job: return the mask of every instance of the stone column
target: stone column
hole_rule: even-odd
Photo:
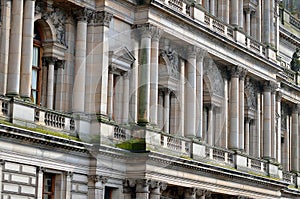
[[[230,21],[232,25],[237,26],[239,25],[239,0],[231,0],[231,19]]]
[[[181,110],[179,118],[180,118],[179,127],[180,125],[179,132],[182,137],[183,135],[184,137],[185,125],[185,92],[185,61],[182,59],[180,59],[180,99],[179,97],[180,103],[180,108]]]
[[[44,60],[46,63],[48,67],[47,82],[47,100],[46,98],[47,104],[47,108],[51,109],[55,108],[53,107],[54,101],[54,71],[55,63],[57,60],[56,58],[50,57],[45,57]]]
[[[17,96],[19,95],[20,83],[20,78],[21,52],[22,38],[23,16],[23,6],[24,2],[23,0],[21,1],[13,1],[12,4],[12,11],[11,26],[9,49],[8,71],[7,82],[7,89],[6,94],[9,96]]]
[[[136,198],[143,199],[149,199],[149,188],[150,182],[148,180],[144,179],[138,179],[136,182]]]
[[[294,105],[292,115],[292,126],[291,143],[291,170],[294,171],[299,171],[299,147],[298,149],[299,143],[299,116],[298,118],[299,110],[299,105]]]
[[[224,20],[228,25],[230,22],[230,0],[223,0],[225,1],[224,5],[225,3],[224,8]]]
[[[260,145],[261,139],[260,141],[261,133],[261,102],[261,96],[260,92],[257,92],[257,102],[256,119],[256,129],[255,138],[256,138],[254,142],[255,142],[254,147],[253,145],[254,151],[254,156],[259,158],[261,157],[260,154],[261,149]]]
[[[211,14],[215,16],[216,12],[215,14],[215,0],[210,0],[210,7],[209,5],[210,10],[209,8]]]
[[[164,103],[163,97],[163,93],[160,89],[158,96],[158,105],[159,103],[158,108],[158,127],[161,129],[163,129],[164,121],[164,108],[163,101]]]
[[[34,18],[35,0],[25,0],[24,8],[23,23],[22,47],[21,62],[21,86],[20,93],[21,97],[25,98],[30,99],[31,95],[31,89],[32,57],[33,48],[34,26]]]
[[[251,33],[251,14],[250,9],[247,9],[246,12],[246,32],[250,37]]]
[[[72,186],[72,179],[73,173],[71,172],[67,172],[66,175],[66,186],[65,199],[71,199],[71,198],[72,192],[71,194]]]
[[[249,154],[250,150],[250,118],[246,118],[245,121],[245,147],[244,149],[247,154]]]
[[[138,61],[136,61],[140,59],[138,58],[139,46],[139,40],[137,37],[137,33],[134,31],[132,31],[132,39],[131,39],[133,46],[133,55],[135,58],[136,59],[134,63],[133,61],[132,68],[132,69],[130,72],[130,83],[129,81],[130,87],[130,119],[132,123],[136,123],[137,121],[137,112],[138,104],[137,106],[138,96]]]
[[[196,191],[198,191],[194,188],[185,188],[184,193],[184,199],[196,199]]]
[[[274,4],[274,0],[270,0],[270,42],[275,48],[275,34],[274,19],[274,11],[275,13]]]
[[[125,124],[129,123],[128,122],[129,110],[129,79],[128,72],[127,72],[123,74],[123,121],[121,121]]]
[[[256,21],[256,38],[260,43],[261,41],[262,27],[261,22],[262,18],[261,20],[262,16],[261,18],[261,0],[257,0],[258,5],[257,8],[255,16],[256,15],[255,21]]]
[[[156,27],[152,27],[153,33],[151,43],[151,57],[150,76],[150,123],[154,125],[157,125],[157,116],[158,112],[157,108],[158,100],[158,68],[159,48],[159,40],[162,34],[162,30]]]
[[[239,28],[240,26],[243,30],[244,25],[244,21],[243,6],[243,0],[238,0],[238,5],[239,3],[238,8],[238,20]]]
[[[277,136],[276,131],[277,133],[276,124],[276,90],[276,86],[273,85],[272,87],[271,94],[271,134],[272,138],[271,143],[272,147],[271,148],[271,155],[272,159],[276,160],[277,144]]]
[[[44,190],[43,183],[43,179],[44,177],[43,172],[43,168],[39,167],[38,169],[37,167],[37,199],[42,199],[43,197],[43,188]]]
[[[225,95],[224,100],[224,130],[222,134],[222,145],[224,148],[228,148],[228,103],[229,99],[228,92],[229,94],[228,89],[229,91],[228,86],[228,80],[226,76],[224,79],[224,97]]]
[[[281,149],[282,151],[281,146],[281,116],[282,118],[281,111],[281,101],[282,95],[280,91],[278,91],[276,97],[276,101],[277,105],[276,106],[277,111],[276,112],[278,113],[278,117],[276,119],[277,127],[276,132],[277,130],[277,156],[276,158],[279,163],[281,163]]]
[[[290,123],[291,125],[290,119],[291,119],[290,115],[287,115],[286,120],[287,118],[287,125],[286,129],[287,129],[285,136],[286,142],[285,150],[286,150],[284,156],[285,154],[284,158],[285,157],[286,162],[285,166],[286,165],[285,169],[288,171],[290,170],[290,165],[291,149],[290,151],[291,147],[291,139],[290,141],[291,135],[291,127]]]
[[[203,3],[204,8],[208,11],[210,10],[209,7],[210,9],[209,0],[204,0],[204,5]]]
[[[11,14],[11,1],[6,1],[4,5],[3,4],[2,17],[1,34],[0,43],[1,41],[0,52],[0,82],[3,82],[0,86],[0,95],[4,95],[6,94],[7,84],[7,78],[8,64],[9,52],[10,34]]]
[[[212,104],[210,104],[208,108],[209,109],[208,114],[208,126],[207,141],[208,145],[212,146],[213,144],[214,146],[214,127],[215,127],[213,118],[214,114],[214,105]]]
[[[75,58],[74,81],[73,90],[73,103],[72,112],[82,113],[86,110],[84,110],[85,104],[85,86],[86,78],[85,80],[86,74],[86,64],[87,36],[86,38],[87,32],[87,12],[84,8],[84,10],[81,10],[76,13],[77,17],[76,43],[76,47]]]
[[[152,29],[152,25],[148,24],[146,24],[138,26],[139,30],[141,33],[141,47],[140,52],[141,62],[139,68],[139,93],[138,102],[139,106],[138,111],[138,124],[143,126],[149,123],[149,114],[150,102],[149,104],[150,98],[150,75],[151,53],[151,43]]]
[[[263,27],[264,37],[264,41],[266,44],[270,44],[270,37],[271,31],[270,33],[271,19],[271,15],[270,17],[271,11],[271,3],[264,3],[264,13],[263,11],[264,15]]]
[[[244,138],[245,134],[244,133],[244,128],[245,130],[244,123],[244,105],[245,107],[244,98],[244,86],[245,82],[246,70],[245,69],[241,69],[239,77],[240,78],[239,81],[239,149],[242,151],[244,151],[244,145],[245,147]]]
[[[108,83],[109,61],[109,44],[108,40],[109,36],[109,28],[110,22],[113,16],[113,15],[108,12],[104,11],[98,11],[93,14],[94,20],[94,46],[95,44],[94,50],[88,55],[93,57],[92,61],[93,69],[92,68],[93,73],[90,76],[90,82],[94,82],[90,85],[93,87],[89,90],[94,90],[92,97],[89,101],[94,108],[93,113],[100,113],[102,117],[107,117]],[[89,16],[90,11],[87,11]]]
[[[203,137],[202,132],[203,112],[203,62],[205,54],[205,51],[203,50],[199,50],[196,63],[197,68],[196,73],[196,92],[197,96],[196,101],[197,99],[196,106],[196,115],[197,115],[196,119],[196,123],[197,137],[202,140]]]
[[[264,86],[263,97],[263,158],[267,158],[267,159],[271,158],[271,141],[272,137],[271,116],[271,83],[269,82],[265,82]]]
[[[63,60],[58,60],[57,62],[56,60],[57,76],[56,80],[55,95],[55,100],[54,105],[55,109],[59,111],[63,111],[64,110],[63,95],[64,95],[66,91],[64,87],[64,67],[65,61]]]
[[[164,183],[155,181],[151,181],[150,188],[150,199],[160,199],[161,195],[161,191],[166,189],[167,185]]]
[[[170,120],[170,90],[166,88],[164,91],[164,132],[167,133],[171,133],[169,132]]]
[[[112,118],[113,114],[113,103],[114,87],[114,75],[112,71],[109,71],[108,78],[108,92],[107,109],[107,114],[109,118]]]
[[[186,99],[185,97],[186,103],[186,107],[185,114],[186,112],[185,123],[185,136],[188,137],[195,137],[196,135],[196,126],[195,122],[196,114],[196,55],[198,48],[194,46],[189,46],[188,49],[187,77],[188,83],[187,81],[186,92]]]
[[[171,93],[170,94],[170,107],[169,116],[170,114],[169,119],[169,127],[170,125],[169,132],[172,134],[176,134],[176,135],[178,134],[177,130],[178,132],[177,117],[176,117],[178,114],[178,105],[175,93],[173,92]]]
[[[230,111],[229,115],[230,121],[230,127],[229,138],[228,147],[231,149],[238,149],[239,147],[239,77],[241,69],[240,67],[236,66],[234,66],[231,70],[231,88],[230,107]]]
[[[255,120],[253,119],[251,119],[249,125],[250,125],[249,130],[249,153],[248,151],[249,155],[256,157],[255,156],[255,154],[254,153],[256,149],[254,149],[255,145],[256,135],[255,137],[256,131]]]

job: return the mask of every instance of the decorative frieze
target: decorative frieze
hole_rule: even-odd
[[[109,178],[101,175],[89,175],[88,178],[88,180],[94,183],[95,183],[101,182],[103,184],[107,183],[108,179]]]

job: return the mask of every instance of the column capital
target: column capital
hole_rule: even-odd
[[[233,77],[243,79],[245,78],[247,71],[246,69],[240,66],[234,66],[228,70],[230,70],[230,74],[232,78]]]
[[[70,177],[72,180],[73,176],[73,172],[69,171],[68,170],[65,174],[66,177]]]
[[[114,15],[106,11],[98,11],[96,12],[95,12],[93,16],[94,24],[97,25],[109,27],[111,21],[113,16]]]
[[[64,69],[65,64],[65,60],[57,60],[55,63],[55,67],[57,68],[61,68]]]
[[[163,30],[162,29],[155,26],[152,26],[152,40],[155,41],[159,41],[159,40],[161,37],[163,33]]]
[[[210,191],[203,189],[197,189],[196,194],[198,196],[203,196],[210,197],[211,195],[211,191]]]
[[[94,183],[101,182],[103,184],[107,183],[108,179],[109,178],[101,175],[88,175],[88,180],[93,182]]]
[[[145,24],[140,24],[135,26],[135,28],[140,32],[138,32],[141,36],[143,38],[152,38],[154,30],[154,29],[158,28],[154,26],[151,24],[147,23]]]
[[[265,81],[263,87],[264,91],[270,92],[274,93],[276,90],[278,86],[277,85],[275,82],[267,81]]]
[[[187,48],[187,56],[190,58],[194,58],[195,60],[197,56],[200,49],[199,47],[193,45],[189,45]]]
[[[90,9],[85,8],[83,9],[79,9],[74,11],[74,14],[77,20],[79,21],[86,22],[90,19],[92,18],[94,12]]]
[[[136,192],[141,193],[149,193],[149,186],[151,183],[151,181],[147,179],[137,179],[136,182]]]
[[[44,66],[53,65],[54,65],[57,60],[58,62],[58,59],[54,57],[44,57],[42,58],[43,64]]]
[[[171,89],[167,88],[162,88],[162,90],[164,93],[169,95],[171,93]]]
[[[300,108],[300,104],[294,104],[292,108],[292,113],[297,113],[298,115]]]

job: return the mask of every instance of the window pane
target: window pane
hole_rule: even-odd
[[[33,49],[33,56],[32,65],[38,67],[39,55],[39,48],[34,46]]]
[[[31,85],[32,89],[37,90],[37,83],[38,75],[37,70],[34,70],[33,68],[32,73],[32,87]]]
[[[36,104],[37,100],[37,91],[33,90],[32,91],[32,99],[35,104]]]

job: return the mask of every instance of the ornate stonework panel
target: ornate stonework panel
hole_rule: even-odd
[[[221,69],[216,65],[212,59],[208,59],[204,64],[203,73],[204,71],[204,76],[208,77],[203,79],[206,79],[203,81],[210,81],[205,83],[207,84],[205,85],[210,85],[210,88],[208,88],[212,94],[214,94],[220,96],[224,96],[224,84],[223,73]]]
[[[168,73],[169,75],[177,78],[179,74],[178,66],[179,62],[178,53],[170,47],[170,48],[161,51],[161,55],[165,62],[167,67]]]
[[[247,106],[252,109],[255,110],[256,110],[257,106],[257,96],[258,88],[257,83],[252,80],[249,78],[247,78],[245,82],[245,92],[247,100],[247,102],[246,106]]]

